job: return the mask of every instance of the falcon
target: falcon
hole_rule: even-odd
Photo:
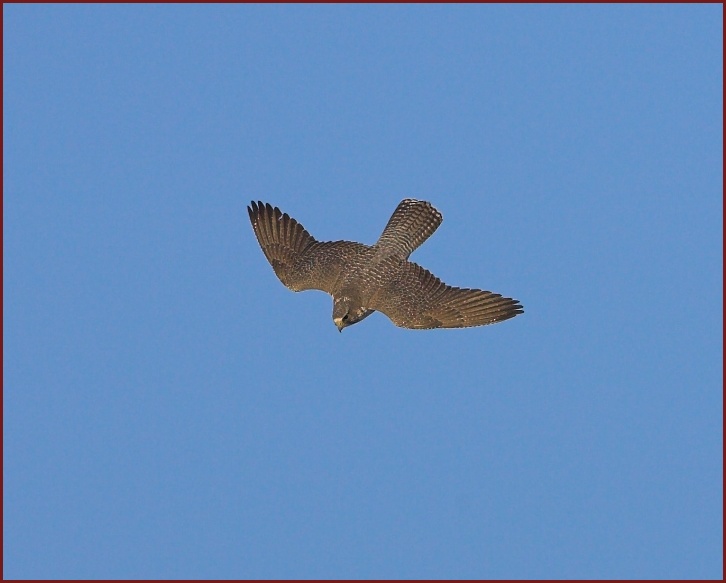
[[[418,329],[473,327],[501,322],[524,312],[523,307],[517,300],[484,290],[448,286],[427,270],[407,258],[433,234],[443,220],[442,214],[428,202],[405,198],[396,208],[377,242],[373,246],[347,241],[321,242],[312,237],[302,225],[278,208],[262,202],[252,202],[247,208],[254,232],[264,254],[281,282],[292,291],[321,290],[333,297],[333,320],[339,331],[362,320],[375,311],[381,311],[398,327]]]

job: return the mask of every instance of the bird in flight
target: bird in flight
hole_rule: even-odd
[[[301,224],[278,208],[261,202],[252,202],[248,209],[251,224],[262,250],[281,282],[292,291],[321,290],[333,296],[333,320],[339,331],[362,320],[375,311],[383,312],[396,326],[413,329],[458,328],[485,325],[504,321],[524,312],[523,307],[517,300],[487,291],[448,286],[424,268],[408,260],[409,255],[431,236],[442,222],[442,214],[428,202],[405,198],[396,208],[378,241],[373,246],[347,241],[321,242],[312,237]]]

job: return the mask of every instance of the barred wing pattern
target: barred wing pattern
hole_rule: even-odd
[[[383,313],[399,327],[418,329],[445,328],[457,328],[484,325],[504,321],[524,312],[517,300],[487,291],[475,289],[465,289],[448,286],[427,270],[412,262],[406,261],[396,261],[393,257],[389,262],[391,276],[374,298],[370,307]]]
[[[406,199],[395,210],[378,242],[373,247],[349,241],[318,242],[295,220],[275,207],[261,202],[252,202],[248,210],[254,232],[265,255],[281,282],[294,291],[313,289],[324,291],[333,296],[333,320],[339,330],[358,322],[375,310],[382,312],[400,327],[417,329],[470,327],[496,323],[512,318],[524,311],[518,300],[487,291],[448,286],[424,268],[407,260],[408,256],[434,232],[441,222],[442,216],[429,202]]]
[[[442,214],[428,202],[411,199],[405,199],[396,208],[378,241],[376,246],[382,255],[397,255],[405,259],[434,233],[443,220]]]
[[[294,291],[300,291],[314,289],[333,294],[337,284],[344,275],[346,267],[352,259],[366,251],[370,247],[357,243],[344,241],[326,242],[318,242],[293,218],[268,204],[252,202],[248,209],[249,216],[256,236],[263,252],[280,280],[285,286]]]

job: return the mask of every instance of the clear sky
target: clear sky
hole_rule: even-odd
[[[723,555],[723,251],[723,9],[721,5],[387,6],[4,5],[3,56],[4,574],[6,578],[721,578]],[[504,323],[467,330],[402,330],[378,313],[339,334],[331,320],[331,298],[320,292],[291,293],[278,281],[253,235],[245,207],[252,199],[273,203],[296,218],[318,239],[375,242],[397,203],[407,197],[428,200],[443,213],[444,223],[412,258],[451,285],[486,288],[521,300],[526,313]]]

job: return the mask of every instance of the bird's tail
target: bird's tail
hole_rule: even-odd
[[[396,254],[405,259],[428,238],[433,234],[443,220],[442,214],[428,202],[411,199],[405,199],[396,208],[378,241],[376,245],[384,254]]]

